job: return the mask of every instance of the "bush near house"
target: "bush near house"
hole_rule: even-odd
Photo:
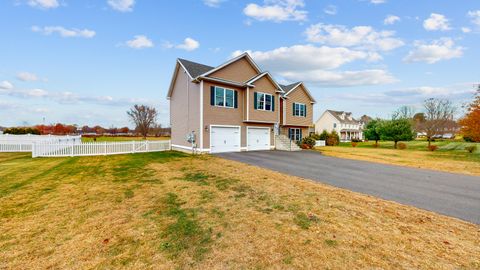
[[[300,147],[303,149],[311,149],[315,146],[316,142],[316,138],[315,140],[314,136],[311,136],[303,138],[300,144]]]
[[[4,133],[7,134],[19,135],[30,134],[40,135],[40,131],[36,128],[26,127],[11,127],[13,128],[9,128],[5,129]]]

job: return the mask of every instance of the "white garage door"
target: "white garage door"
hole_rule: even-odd
[[[240,127],[228,127],[212,126],[211,129],[210,136],[211,146],[210,144],[211,149],[211,153],[230,152],[240,152]]]
[[[270,150],[270,128],[266,128],[262,127],[263,128],[255,127],[247,127],[247,148],[249,151],[256,150]]]

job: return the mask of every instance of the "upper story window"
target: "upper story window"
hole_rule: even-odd
[[[211,105],[218,106],[216,107],[236,108],[237,98],[237,91],[230,89],[224,88],[222,87],[212,86],[211,93]]]
[[[293,116],[295,116],[306,117],[307,113],[307,111],[306,104],[298,103],[293,103]]]
[[[337,123],[333,123],[333,128],[336,128],[337,127]]]
[[[259,110],[270,111],[274,111],[274,105],[275,101],[273,95],[259,92],[254,92],[254,109]]]

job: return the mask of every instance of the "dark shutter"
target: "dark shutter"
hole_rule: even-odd
[[[303,137],[302,134],[302,129],[299,129],[300,133],[300,141],[301,141]]]
[[[235,90],[234,93],[234,108],[238,108],[238,91]]]
[[[292,130],[290,127],[288,130],[288,135],[289,139],[292,139]]]
[[[304,113],[304,117],[308,116],[307,115],[307,105],[305,105],[304,108],[305,108]]]
[[[212,106],[215,105],[215,87],[213,86],[211,86],[210,91],[210,96],[211,100],[210,101],[212,102],[210,102]]]
[[[258,106],[257,101],[257,92],[254,92],[254,109],[255,109],[259,108],[256,106]]]
[[[275,111],[275,96],[272,95],[271,105],[272,111]]]
[[[293,116],[295,116],[295,103],[291,104],[293,105]]]

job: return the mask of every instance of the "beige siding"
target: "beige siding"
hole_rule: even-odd
[[[174,86],[170,100],[170,110],[171,132],[172,144],[190,147],[191,145],[186,140],[186,135],[194,130],[199,141],[200,105],[200,88],[199,84],[192,83],[183,68],[179,67],[174,83]]]
[[[302,85],[296,89],[288,95],[288,97],[285,101],[284,107],[286,114],[285,120],[282,124],[286,125],[309,126],[313,125],[313,105],[309,96],[307,95],[305,90]],[[301,103],[306,104],[307,108],[307,116],[303,117],[293,116],[293,103]]]
[[[242,58],[219,70],[209,75],[209,77],[213,77],[239,82],[245,82],[249,80],[258,74],[258,73],[246,59]]]
[[[241,105],[245,103],[245,89],[237,88],[216,83],[204,82],[204,120],[202,132],[203,132],[203,148],[208,149],[210,148],[210,125],[216,125],[241,126],[241,147],[246,148],[246,126],[254,126],[273,127],[273,124],[269,124],[245,123],[243,118],[244,114],[244,106]],[[228,108],[212,106],[210,102],[210,92],[211,86],[219,86],[238,91],[238,108]],[[271,135],[271,146],[274,143],[273,134]]]
[[[279,116],[278,112],[280,109],[278,98],[278,93],[276,93],[276,88],[274,84],[265,76],[258,80],[254,84],[255,88],[250,88],[249,93],[249,105],[248,103],[249,110],[249,114],[248,121],[255,121],[270,122],[274,123],[279,122]],[[274,111],[270,111],[256,110],[254,108],[254,92],[260,92],[270,94],[272,94],[275,100],[275,104]]]

